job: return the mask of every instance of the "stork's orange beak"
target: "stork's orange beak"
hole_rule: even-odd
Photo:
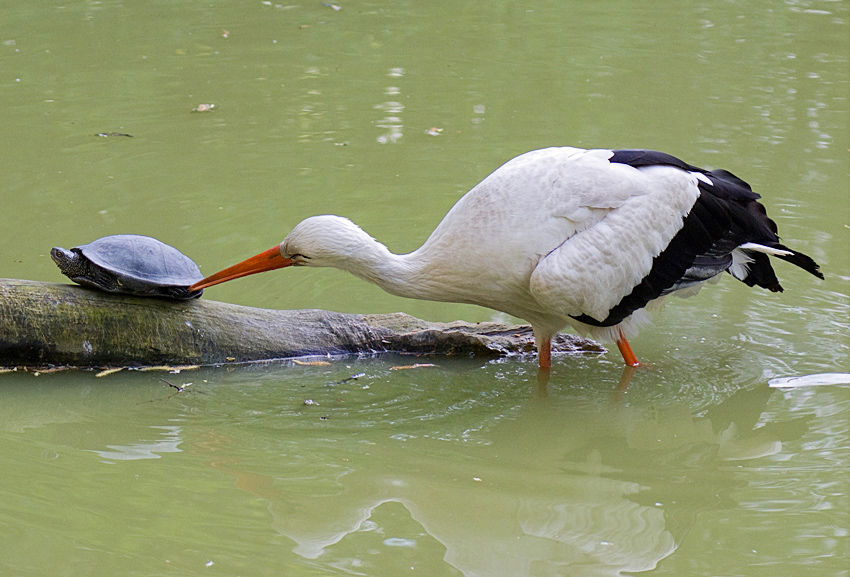
[[[280,255],[280,246],[276,246],[270,249],[207,277],[195,283],[188,288],[191,291],[199,290],[224,282],[245,276],[289,266],[293,264],[293,260]]]

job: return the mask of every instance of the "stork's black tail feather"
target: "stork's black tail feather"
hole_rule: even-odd
[[[778,280],[769,259],[768,254],[751,250],[743,249],[752,262],[748,263],[746,277],[739,279],[749,286],[758,286],[774,292],[782,292],[783,289]],[[779,258],[797,266],[820,279],[824,278],[819,266],[812,258],[805,254],[791,249],[777,242],[760,242],[759,244],[775,249],[787,252],[791,254],[775,255]]]
[[[728,202],[726,208],[738,227],[743,240],[790,253],[785,255],[775,255],[779,258],[799,267],[820,279],[824,278],[817,263],[809,256],[789,248],[779,242],[777,225],[767,214],[765,207],[758,201],[759,195],[753,192],[749,184],[730,172],[722,169],[703,172],[711,180],[712,184],[700,182],[699,187],[701,191],[709,193]],[[783,291],[770,262],[768,254],[745,249],[744,251],[753,261],[747,265],[748,273],[742,280],[749,286],[759,286],[774,292]]]
[[[780,255],[779,258],[797,266],[818,278],[823,280],[824,276],[821,272],[819,266],[812,258],[805,254],[791,249],[781,244],[777,244],[774,248],[787,251],[793,254],[788,255]]]

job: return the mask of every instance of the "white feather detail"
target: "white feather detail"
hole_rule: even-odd
[[[741,244],[738,249],[750,250],[776,256],[790,256],[794,254],[793,252],[769,247],[755,243],[750,243]]]
[[[701,181],[710,186],[713,186],[713,182],[706,176],[702,173],[696,172],[689,173],[695,176],[697,180]]]
[[[728,269],[735,279],[742,280],[749,274],[749,264],[754,260],[749,256],[739,247],[730,252],[733,260],[732,264]]]

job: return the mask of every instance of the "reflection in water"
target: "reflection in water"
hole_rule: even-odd
[[[401,119],[401,115],[405,107],[399,100],[401,97],[401,89],[395,86],[388,86],[385,91],[385,95],[391,99],[374,106],[375,110],[382,110],[385,116],[376,123],[378,127],[384,130],[384,133],[377,137],[377,142],[382,144],[391,143],[395,143],[401,139],[403,135],[403,124]],[[405,72],[403,68],[394,68],[389,71],[388,76],[395,78],[404,76]]]
[[[627,389],[633,378],[638,367],[635,366],[625,365],[620,379],[615,389],[615,394],[613,398],[613,402],[623,402]],[[551,372],[549,368],[539,367],[537,374],[537,385],[536,394],[545,397],[547,393],[546,388],[549,382],[551,376]]]
[[[486,442],[475,450],[420,436],[369,441],[355,440],[338,462],[326,461],[316,470],[299,461],[277,464],[272,475],[254,472],[258,464],[227,456],[233,441],[219,432],[209,430],[193,452],[212,453],[208,465],[233,476],[239,489],[267,501],[274,529],[294,542],[293,551],[306,560],[322,560],[335,566],[355,535],[370,529],[371,518],[389,504],[400,504],[423,531],[445,546],[444,560],[465,575],[508,576],[539,574],[614,575],[650,570],[676,550],[679,542],[700,511],[717,505],[716,494],[740,486],[733,470],[722,471],[723,461],[753,458],[778,452],[783,438],[798,437],[805,431],[805,422],[786,435],[768,425],[756,426],[773,391],[765,386],[753,391],[743,391],[695,418],[687,408],[675,405],[660,410],[614,402],[598,411],[569,413],[569,427],[553,429],[565,416],[564,407],[548,397],[532,396],[513,419],[498,418],[486,431]],[[355,567],[365,567],[369,562],[356,549],[347,560]],[[666,468],[646,473],[660,462],[667,462]],[[633,481],[634,471],[641,471],[640,483]],[[331,436],[345,437],[339,430]]]
[[[527,567],[518,567],[519,574],[528,574],[542,566],[559,569],[556,574],[612,575],[653,569],[659,561],[673,552],[676,547],[673,536],[666,528],[663,509],[655,507],[642,506],[626,499],[625,495],[639,492],[639,486],[585,477],[586,491],[574,502],[548,502],[538,499],[524,501],[519,508],[518,519],[525,535],[539,539],[522,539],[517,543],[525,552],[529,545],[544,546],[539,559],[529,563]],[[550,555],[554,544],[558,550],[557,556]],[[542,573],[552,574],[551,570]]]
[[[183,442],[180,436],[183,427],[175,426],[151,426],[152,429],[162,430],[162,439],[150,440],[142,440],[138,442],[126,445],[107,445],[109,450],[99,450],[93,451],[103,458],[112,461],[120,461],[144,459],[161,459],[160,453],[177,453],[181,452],[179,445]]]
[[[427,533],[446,547],[445,560],[466,575],[512,576],[536,573],[546,566],[545,574],[567,568],[581,568],[577,574],[602,575],[650,569],[675,549],[674,537],[666,530],[663,509],[635,504],[625,497],[641,490],[637,484],[575,475],[541,475],[534,483],[522,488],[512,486],[508,478],[500,479],[498,474],[484,478],[471,476],[471,471],[463,472],[463,478],[428,479],[417,475],[389,476],[362,471],[348,470],[338,477],[342,489],[337,497],[317,499],[300,503],[291,501],[284,493],[271,489],[271,479],[240,471],[217,460],[209,464],[235,476],[239,487],[256,496],[269,500],[275,528],[296,543],[293,551],[307,559],[318,559],[331,547],[365,528],[376,509],[387,503],[400,503]]]

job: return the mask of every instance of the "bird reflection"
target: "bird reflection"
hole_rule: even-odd
[[[308,466],[309,452],[292,462],[276,464],[274,476],[256,472],[258,464],[227,457],[232,440],[211,430],[196,449],[209,454],[208,465],[234,477],[239,488],[267,502],[273,528],[293,542],[293,551],[308,561],[328,555],[355,533],[365,530],[376,510],[389,503],[399,503],[422,529],[445,547],[444,560],[465,575],[510,576],[533,574],[613,575],[654,569],[663,558],[672,554],[700,511],[713,507],[735,505],[716,499],[741,483],[724,462],[772,454],[786,437],[803,434],[805,423],[790,431],[762,426],[754,430],[772,390],[764,387],[739,393],[696,417],[683,405],[662,408],[594,405],[582,408],[581,398],[532,396],[512,419],[500,418],[487,428],[483,444],[445,443],[421,434],[402,440],[380,437],[347,445],[342,459],[318,454],[314,468]],[[548,373],[537,378],[553,379]]]
[[[618,402],[622,400],[635,373],[639,367],[635,366],[626,365],[623,369],[620,379],[614,390],[614,400]],[[536,383],[537,381],[536,395],[540,397],[547,397],[547,389],[551,376],[551,368],[547,367],[538,367]],[[649,365],[642,364],[639,368],[645,368]]]

